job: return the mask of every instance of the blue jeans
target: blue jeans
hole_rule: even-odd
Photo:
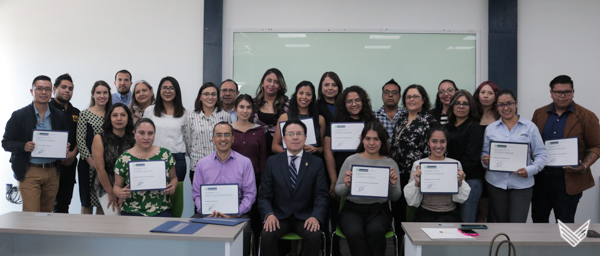
[[[179,182],[182,182],[185,178],[187,170],[187,168],[185,158],[185,153],[176,153],[172,154],[176,162],[175,168],[177,177]]]
[[[476,221],[476,216],[478,205],[478,203],[483,191],[483,181],[480,179],[468,179],[464,180],[470,185],[471,189],[468,199],[460,206],[460,212],[462,221],[468,223],[472,223]]]

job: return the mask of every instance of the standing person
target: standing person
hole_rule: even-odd
[[[235,102],[239,94],[239,88],[238,84],[234,81],[230,79],[226,79],[226,80],[222,82],[220,86],[221,96],[222,107],[224,111],[230,114],[232,122],[237,122],[237,114],[235,108]]]
[[[345,170],[344,179],[338,179],[336,186],[336,193],[347,198],[339,215],[339,228],[348,240],[348,245],[352,256],[360,256],[364,255],[381,256],[385,255],[386,246],[385,235],[391,229],[392,217],[388,202],[398,200],[402,194],[399,183],[398,168],[396,162],[389,157],[389,144],[385,128],[378,122],[368,122],[361,133],[361,141],[355,154],[344,160],[341,171]],[[352,175],[351,169],[353,165],[364,165],[390,168],[388,194],[387,198],[354,196],[350,196]]]
[[[318,99],[317,103],[319,110],[319,115],[322,115],[325,119],[328,128],[330,123],[333,120],[336,109],[335,103],[341,94],[343,90],[343,85],[338,75],[335,72],[329,71],[323,74],[320,80],[318,88]]]
[[[115,75],[115,79],[114,84],[117,90],[112,96],[112,104],[118,103],[122,103],[127,106],[131,104],[132,98],[132,93],[130,89],[132,82],[132,76],[130,72],[124,69],[119,71]]]
[[[518,104],[513,92],[509,90],[501,90],[497,96],[497,104],[501,119],[489,125],[486,129],[484,143],[482,151],[482,162],[484,167],[488,168],[490,156],[490,142],[497,141],[527,143],[529,146],[529,153],[527,159],[527,166],[519,169],[512,173],[506,172],[487,171],[485,178],[489,185],[488,190],[490,197],[492,211],[496,222],[504,223],[508,222],[513,223],[524,223],[526,222],[532,197],[534,181],[534,177],[532,177],[542,170],[546,163],[546,150],[539,131],[535,124],[516,115],[516,111]]]
[[[446,79],[442,80],[438,86],[438,91],[435,103],[435,108],[430,112],[434,117],[437,120],[444,126],[447,122],[448,118],[447,114],[450,107],[450,100],[454,94],[458,89],[455,83],[451,80]]]
[[[448,122],[446,125],[448,135],[447,140],[447,147],[448,157],[459,161],[466,176],[465,180],[471,189],[468,198],[460,207],[460,213],[462,221],[471,223],[476,221],[476,217],[478,202],[484,188],[483,181],[485,171],[482,166],[480,160],[481,149],[483,145],[483,130],[479,123],[479,114],[474,99],[468,91],[460,90],[455,93],[450,102],[451,107],[448,112]]]
[[[81,111],[77,127],[77,142],[80,152],[80,158],[78,170],[80,197],[82,206],[82,214],[93,214],[93,207],[97,207],[97,213],[101,215],[102,211],[96,193],[92,193],[91,185],[95,179],[96,171],[91,149],[94,136],[102,131],[104,120],[104,116],[106,112],[112,104],[109,85],[104,81],[100,80],[95,82],[92,88],[92,95],[89,108]]]
[[[117,197],[113,192],[113,188],[115,180],[114,166],[118,159],[124,152],[132,147],[135,143],[133,130],[134,126],[132,115],[127,106],[121,103],[116,103],[110,107],[106,114],[102,132],[94,136],[92,147],[92,152],[97,174],[93,184],[93,193],[97,193],[99,200],[106,196],[108,197],[108,204],[106,205],[100,200],[103,212],[120,212],[122,201],[119,201]]]
[[[564,223],[574,223],[578,203],[584,191],[594,186],[594,179],[590,168],[597,160],[600,155],[600,127],[598,117],[591,111],[574,102],[574,90],[573,81],[569,76],[561,75],[554,78],[550,83],[550,95],[553,102],[536,110],[533,116],[532,121],[538,128],[544,142],[550,140],[577,137],[578,143],[579,166],[575,167],[546,167],[535,176],[535,184],[533,188],[532,207],[532,219],[534,223],[548,223],[550,212],[554,210],[555,219],[560,220]]]
[[[410,182],[404,187],[404,193],[408,205],[419,208],[415,214],[415,221],[420,222],[462,222],[457,208],[457,204],[463,203],[469,196],[471,189],[468,183],[464,182],[465,174],[462,166],[460,162],[454,159],[445,157],[447,141],[448,136],[446,131],[441,125],[430,129],[428,133],[427,143],[431,151],[429,157],[414,162],[412,168]],[[457,179],[459,188],[457,194],[422,194],[420,191],[420,179],[421,173],[420,166],[421,162],[443,162],[456,163],[458,167]]]
[[[145,109],[149,106],[155,104],[155,97],[152,86],[148,82],[144,80],[140,80],[135,83],[133,97],[130,105],[129,106],[131,112],[133,116],[133,122],[134,124],[143,117]]]
[[[496,96],[500,91],[497,85],[491,81],[483,81],[477,88],[473,96],[476,103],[477,109],[481,117],[480,124],[484,132],[488,125],[494,122],[500,118],[496,102]],[[484,188],[479,201],[476,218],[476,222],[484,223],[487,222],[495,222],[489,205],[489,196],[486,182],[484,182]],[[480,168],[482,168],[484,177],[487,169],[481,165]]]
[[[215,146],[212,141],[212,131],[216,124],[223,121],[231,124],[231,119],[230,114],[222,110],[219,93],[217,86],[210,82],[201,85],[195,103],[195,109],[186,116],[183,131],[183,137],[187,147],[187,153],[190,158],[190,178],[192,182],[195,170],[199,160],[215,151]]]
[[[397,163],[399,168],[401,189],[408,183],[413,162],[428,156],[427,141],[427,135],[431,126],[438,122],[429,112],[431,106],[430,99],[426,91],[421,85],[414,84],[407,87],[402,94],[402,103],[406,111],[401,114],[395,126],[391,146],[391,156]],[[394,223],[396,232],[399,237],[403,237],[404,233],[400,224],[401,222],[405,222],[407,218],[407,206],[405,197],[403,197],[392,203],[392,212],[395,220]]]
[[[268,158],[258,196],[258,204],[264,225],[261,233],[262,249],[263,255],[272,256],[279,255],[277,243],[281,237],[291,232],[296,233],[303,238],[302,243],[302,255],[319,255],[319,248],[321,244],[321,237],[320,228],[324,221],[328,203],[327,187],[324,168],[321,159],[311,154],[304,153],[303,149],[306,138],[307,127],[298,119],[288,120],[284,126],[284,141],[289,148],[284,152]]]
[[[195,172],[192,189],[192,195],[195,205],[198,210],[192,218],[198,218],[202,217],[202,198],[201,185],[224,184],[238,184],[238,199],[239,203],[237,215],[228,215],[214,210],[208,217],[227,218],[249,218],[248,214],[255,200],[257,191],[254,176],[254,171],[250,159],[232,150],[231,146],[235,139],[233,135],[233,128],[228,122],[220,122],[215,125],[212,135],[216,151],[201,159],[196,167]],[[244,245],[243,247],[244,255],[249,255],[250,247],[251,223],[248,223],[244,229],[243,240]]]
[[[277,122],[272,147],[273,153],[281,153],[285,151],[282,144],[282,136],[280,130],[280,122],[284,122],[290,119],[298,118],[299,119],[312,118],[313,120],[314,127],[309,127],[309,129],[314,129],[317,140],[317,146],[309,145],[304,145],[304,151],[321,156],[323,155],[323,147],[322,142],[326,127],[326,123],[324,117],[318,114],[318,110],[316,101],[315,88],[311,82],[307,81],[301,81],[296,87],[296,89],[290,101],[288,113],[282,114]]]
[[[185,158],[186,146],[183,137],[183,129],[187,113],[182,103],[182,95],[179,83],[175,78],[168,76],[162,78],[157,89],[157,95],[155,105],[148,106],[144,112],[144,117],[151,119],[156,127],[155,142],[157,146],[163,147],[169,150],[173,156],[176,162],[175,168],[178,180],[182,182],[185,178],[187,170]]]
[[[61,161],[61,163],[58,167],[60,178],[60,183],[54,206],[54,212],[63,213],[68,213],[73,193],[76,178],[77,156],[79,150],[77,146],[76,137],[77,122],[80,114],[80,110],[76,108],[70,103],[70,99],[72,98],[74,87],[71,76],[68,74],[63,74],[56,79],[53,88],[55,97],[51,99],[49,105],[62,111],[65,116],[66,125],[69,132],[68,139],[70,146],[66,159]]]
[[[378,110],[374,114],[386,130],[388,134],[388,146],[390,142],[391,143],[394,127],[403,111],[404,111],[399,105],[401,94],[401,87],[393,78],[382,87],[382,100],[385,104]]]
[[[287,88],[283,74],[277,68],[271,68],[265,72],[261,80],[260,86],[257,88],[254,109],[256,123],[264,127],[265,129],[266,136],[265,136],[267,148],[267,156],[270,156],[274,154],[271,147],[277,122],[280,116],[288,111],[288,97],[286,96]]]
[[[170,197],[176,190],[178,182],[175,170],[175,160],[168,149],[154,145],[153,144],[156,132],[154,124],[149,118],[141,118],[134,128],[135,139],[135,143],[133,147],[122,154],[115,163],[115,183],[113,187],[113,192],[123,203],[121,210],[121,215],[134,216],[173,217],[173,213],[171,207]],[[160,161],[165,161],[165,181],[167,184],[164,190],[135,191],[131,191],[129,175],[129,161]]]
[[[7,122],[2,142],[2,146],[6,151],[11,152],[11,166],[15,177],[18,181],[23,205],[23,211],[34,212],[52,212],[59,185],[59,174],[57,168],[57,159],[41,158],[32,158],[31,153],[35,147],[33,140],[33,130],[67,130],[64,113],[48,104],[52,94],[52,83],[49,77],[41,75],[34,78],[30,92],[33,97],[32,103],[14,112]],[[68,152],[69,148],[64,149]]]

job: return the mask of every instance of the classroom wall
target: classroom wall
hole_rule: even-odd
[[[116,90],[113,84],[116,71],[127,68],[133,75],[133,81],[145,79],[156,89],[161,78],[168,75],[177,78],[182,87],[184,105],[189,110],[193,110],[193,101],[202,82],[202,58],[204,1],[192,0],[167,1],[151,0],[138,0],[120,1],[114,0],[92,1],[62,0],[47,1],[39,0],[0,0],[0,76],[2,80],[4,97],[0,102],[0,132],[4,134],[5,124],[13,111],[31,103],[32,98],[29,92],[33,78],[42,74],[50,76],[53,80],[61,74],[69,72],[74,80],[75,88],[72,103],[82,110],[88,108],[91,88],[96,80],[105,80]],[[16,184],[9,162],[10,153],[0,153],[0,182],[3,192],[6,183]],[[185,184],[187,206],[184,215],[190,217],[193,213],[190,182],[188,177]],[[14,205],[2,198],[0,202],[0,213],[21,210],[21,205]],[[80,201],[76,184],[70,212],[80,213]]]

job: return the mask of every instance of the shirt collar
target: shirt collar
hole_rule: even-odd
[[[298,157],[302,158],[303,152],[303,150],[302,150],[296,155],[291,154],[288,150],[286,150],[287,156],[288,157],[294,156],[298,156]]]
[[[128,100],[132,93],[130,90],[129,93],[125,95],[122,95],[122,94],[118,92],[116,93],[118,97],[122,100]]]
[[[547,112],[554,113],[556,113],[556,110],[554,102],[553,104],[552,102],[547,110]],[[574,102],[572,102],[569,106],[566,112],[573,112],[573,110]]]
[[[50,107],[48,104],[47,107],[46,111],[44,115],[44,117],[46,117],[50,116]],[[36,105],[33,106],[36,116],[40,117],[39,113],[36,107],[34,106]]]
[[[230,159],[235,159],[234,151],[232,150],[230,150],[230,153],[227,159],[226,160],[226,161]],[[214,155],[214,159],[215,159],[219,161],[221,161],[219,157],[218,156],[218,152],[216,151],[212,153]]]

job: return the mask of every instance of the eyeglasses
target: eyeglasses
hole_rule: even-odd
[[[304,132],[295,132],[297,133],[291,132],[289,132],[284,134],[286,135],[284,136],[289,137],[293,137],[295,135],[299,137],[301,137],[305,135]]]
[[[52,91],[52,87],[34,87],[35,90],[39,92],[43,92],[43,91],[47,92],[51,92]]]
[[[384,96],[385,95],[389,95],[390,93],[394,96],[398,95],[399,93],[400,92],[395,90],[389,91],[391,90],[385,90],[387,91],[383,91]]]
[[[446,93],[446,92],[451,94],[455,92],[455,89],[453,88],[449,88],[446,90],[439,90],[438,93],[440,95],[442,95]]]
[[[344,102],[348,105],[352,105],[353,103],[357,105],[363,104],[362,103],[362,102],[360,98],[358,98],[354,100],[347,100]]]
[[[202,96],[209,97],[209,96],[216,97],[217,95],[217,93],[216,92],[210,93],[206,92],[201,94],[204,95]]]
[[[511,108],[515,105],[516,101],[512,101],[514,102],[510,102],[505,104],[499,104],[497,105],[498,109],[503,109],[504,107]]]
[[[552,90],[553,94],[557,97],[559,97],[563,96],[568,97],[572,95],[573,91],[574,90],[558,91]]]
[[[407,95],[406,98],[408,100],[414,99],[416,100],[421,98],[421,96],[419,95]]]
[[[212,136],[216,137],[220,137],[218,138],[223,137],[228,138],[232,137],[232,134],[230,133],[216,133]]]
[[[164,91],[175,91],[175,87],[161,87],[161,90]]]
[[[468,102],[462,102],[464,103],[459,102],[455,102],[454,105],[456,107],[461,107],[466,108],[470,107],[470,106]]]
[[[237,91],[234,89],[221,89],[221,92],[224,93],[234,93]]]

